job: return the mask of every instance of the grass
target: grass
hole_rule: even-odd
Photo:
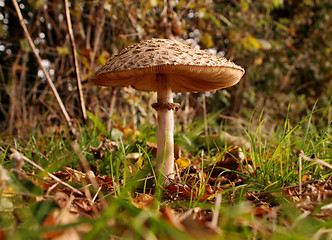
[[[241,151],[244,157],[240,159],[228,144],[218,141],[208,145],[197,136],[204,128],[201,122],[192,125],[186,134],[177,134],[176,143],[182,145],[184,159],[189,160],[191,165],[178,170],[176,181],[165,187],[154,168],[154,148],[150,143],[155,139],[155,128],[141,126],[140,131],[115,128],[109,133],[97,117],[89,113],[90,125],[80,127],[80,138],[76,140],[70,138],[66,129],[53,132],[46,136],[32,134],[26,142],[18,138],[7,143],[5,138],[0,150],[1,171],[0,178],[1,189],[0,206],[0,239],[39,239],[52,239],[56,236],[71,238],[78,236],[83,239],[268,239],[332,239],[332,210],[326,207],[331,202],[332,170],[316,162],[302,160],[301,173],[298,151],[302,150],[305,155],[313,159],[318,158],[331,165],[332,159],[331,120],[328,116],[329,108],[313,110],[297,124],[291,124],[291,119],[286,119],[281,127],[269,135],[265,134],[268,125],[262,118],[254,129],[250,124],[246,132],[246,139],[251,142],[252,148]],[[47,175],[28,164],[10,159],[10,146],[42,167],[48,172],[56,174],[60,179],[83,192],[83,196],[74,195],[67,189],[51,180]],[[90,167],[96,177],[98,186],[94,188],[88,177],[89,171],[83,168],[84,158],[88,161]],[[99,148],[99,155],[92,151],[90,147],[101,147],[100,143],[109,139],[117,146]],[[229,161],[237,164],[238,168],[232,170],[225,156],[230,156]],[[128,155],[138,152],[139,158],[129,159]],[[303,190],[299,193],[299,176],[303,181]],[[316,115],[323,116],[320,121],[312,120]],[[79,150],[73,148],[73,141],[79,145]],[[217,225],[213,225],[213,218],[217,219]]]

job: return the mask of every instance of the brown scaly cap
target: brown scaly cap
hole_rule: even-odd
[[[93,82],[98,85],[114,87],[120,87],[131,86],[136,89],[147,91],[157,91],[157,74],[165,74],[169,82],[173,92],[196,92],[209,91],[232,86],[236,84],[240,80],[244,73],[244,69],[223,57],[218,57],[175,40],[163,39],[151,39],[135,44],[124,49],[116,56],[108,61],[105,65],[98,70],[92,78]]]

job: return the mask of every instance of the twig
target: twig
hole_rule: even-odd
[[[70,120],[70,118],[62,101],[55,87],[49,74],[45,68],[42,63],[42,61],[37,51],[33,41],[30,35],[25,23],[22,15],[20,9],[16,0],[12,0],[14,6],[16,10],[19,20],[20,24],[23,29],[25,36],[26,37],[34,55],[35,55],[39,65],[45,76],[59,105],[62,112],[69,127],[72,128],[72,124]]]
[[[93,69],[97,52],[100,47],[100,41],[101,35],[103,32],[103,28],[105,24],[106,19],[106,15],[104,12],[104,8],[105,0],[103,0],[100,4],[101,7],[99,9],[97,13],[98,16],[102,16],[100,24],[97,27],[95,31],[95,36],[93,42],[93,49],[91,59],[90,68]]]
[[[107,132],[110,132],[112,124],[112,117],[113,113],[116,100],[117,90],[117,88],[113,88],[111,100],[110,104],[109,113],[109,117],[107,125]]]
[[[299,156],[299,194],[301,200],[302,197],[302,156]]]
[[[93,17],[97,16],[95,14],[95,9],[94,5],[91,5],[89,14],[87,24],[86,30],[86,34],[85,45],[87,49],[91,49],[91,45],[90,42],[91,38],[92,26],[93,20],[92,22]]]
[[[318,158],[311,158],[305,155],[303,151],[301,150],[300,149],[297,153],[297,156],[300,157],[305,160],[308,161],[317,163],[326,167],[332,169],[332,165],[331,165],[328,163]]]
[[[190,5],[193,4],[195,0],[192,0],[188,1],[186,5],[184,7],[181,13],[177,15],[180,17],[178,18],[182,18],[183,14],[184,15],[186,10],[190,8]]]
[[[185,94],[185,102],[184,117],[184,128],[187,129],[189,125],[189,115],[190,109],[189,111],[190,105],[190,94],[189,92]]]
[[[38,169],[39,170],[46,173],[47,175],[57,182],[60,183],[65,186],[72,190],[74,192],[78,194],[83,195],[80,191],[68,184],[64,182],[60,179],[54,175],[48,172],[40,166],[17,151],[14,149],[12,148],[10,149],[12,153],[10,157],[16,159],[17,161],[21,161],[23,160],[27,162]]]
[[[100,197],[101,202],[104,207],[106,208],[108,204],[104,197],[102,193],[99,189],[99,185],[96,180],[95,176],[91,169],[87,160],[84,156],[79,146],[76,142],[72,141],[71,146],[74,151],[78,156],[82,167],[88,178],[93,187],[96,191]],[[87,193],[90,195],[91,197],[91,193]],[[92,204],[92,198],[90,198]]]
[[[212,220],[210,224],[210,225],[212,228],[213,229],[217,229],[218,225],[219,217],[219,213],[220,207],[222,200],[222,195],[220,194],[218,194],[215,199],[215,208],[213,212]]]
[[[101,192],[102,187],[100,185],[92,200],[92,202],[95,202],[96,199],[99,194],[100,190]]]
[[[74,151],[78,156],[82,167],[88,178],[94,189],[97,191],[99,186],[95,178],[95,176],[90,167],[89,164],[86,159],[83,155],[79,146],[76,142],[72,142],[71,145],[71,146]]]
[[[9,133],[13,134],[14,126],[15,116],[17,116],[17,94],[18,96],[17,87],[17,78],[16,71],[18,67],[20,59],[21,59],[21,51],[19,51],[14,62],[11,67],[11,74],[12,72],[11,81],[12,81],[11,86],[9,97],[10,97],[9,116],[7,122],[8,120],[9,129]]]
[[[202,94],[202,100],[203,104],[202,102],[203,110],[203,116],[204,122],[205,136],[208,136],[209,135],[208,128],[207,116],[206,101],[206,95],[204,91]]]
[[[91,70],[94,66],[95,59],[96,57],[97,51],[100,46],[99,41],[100,43],[100,36],[101,36],[104,24],[105,24],[106,16],[107,15],[103,14],[102,21],[98,27],[97,35],[94,41],[94,46],[91,59]]]
[[[317,163],[324,166],[329,168],[332,169],[332,165],[320,159],[316,158],[311,158],[305,155],[303,151],[301,150],[300,149],[297,153],[297,155],[299,158],[299,195],[301,199],[302,193],[302,159],[312,162]]]
[[[312,181],[307,181],[302,183],[302,187],[303,187],[310,184],[314,184],[319,182],[319,180],[314,180]],[[283,187],[282,190],[288,190],[293,189],[298,187],[298,185],[294,185],[296,186]]]
[[[21,91],[20,95],[21,99],[21,103],[22,115],[23,123],[26,123],[27,121],[27,103],[26,105],[27,100],[26,95],[24,90],[26,86],[26,82],[27,78],[26,77],[28,69],[27,70],[28,56],[28,52],[24,52],[22,55],[22,65],[20,77],[19,82],[20,80],[20,91]]]
[[[81,78],[79,66],[75,41],[73,32],[71,20],[70,13],[67,0],[64,0],[65,9],[66,19],[68,31],[70,37],[72,48],[72,52],[74,60],[75,70],[76,73],[77,87],[80,103],[82,113],[82,117],[84,122],[86,121],[87,117],[84,99],[82,88]]]

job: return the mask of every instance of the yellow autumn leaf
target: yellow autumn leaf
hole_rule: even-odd
[[[178,158],[175,162],[178,166],[180,169],[184,169],[188,167],[190,165],[190,161],[188,159],[181,157],[182,158]]]
[[[59,55],[66,55],[70,53],[70,51],[68,47],[63,47],[57,46],[56,49]]]
[[[206,48],[212,48],[214,46],[214,42],[212,36],[208,33],[203,33],[201,36],[201,40],[203,44],[204,44]]]
[[[241,4],[241,9],[245,12],[249,10],[249,3],[247,1],[243,0],[241,0],[240,6]]]
[[[19,41],[21,49],[22,49],[26,52],[31,52],[31,49],[29,44],[27,40],[25,39],[23,39]]]
[[[28,2],[30,5],[31,6],[36,10],[40,9],[44,4],[44,1],[42,0],[28,0]]]
[[[133,205],[138,208],[143,209],[151,209],[153,207],[154,201],[154,197],[148,194],[145,194],[141,193],[133,200],[132,201]]]
[[[143,169],[144,165],[144,158],[143,157],[139,157],[136,163],[138,165],[139,169]]]
[[[261,47],[261,46],[257,39],[251,35],[248,36],[248,41],[252,47],[256,49],[260,49]]]

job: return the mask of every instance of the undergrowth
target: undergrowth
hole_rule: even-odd
[[[0,162],[1,201],[0,206],[0,239],[56,239],[56,237],[91,239],[270,239],[332,239],[332,209],[331,204],[332,170],[319,162],[332,163],[331,119],[327,116],[331,108],[314,110],[294,126],[288,117],[279,129],[268,131],[268,124],[261,118],[257,127],[249,125],[248,129],[242,129],[244,139],[252,146],[247,149],[241,146],[232,146],[216,137],[210,142],[201,137],[204,127],[201,121],[192,125],[183,133],[178,133],[175,138],[175,143],[181,150],[177,159],[176,179],[165,186],[161,177],[155,169],[155,128],[148,126],[141,126],[139,130],[124,128],[115,125],[109,133],[97,117],[89,113],[90,123],[79,128],[79,138],[73,139],[66,129],[59,129],[46,136],[32,134],[27,141],[12,138],[2,140]],[[55,174],[62,181],[67,183],[83,193],[79,196],[49,177],[46,172]],[[13,157],[14,150],[36,163],[46,171],[41,171],[21,160]],[[312,122],[312,117],[319,113],[328,121]],[[89,177],[90,169],[97,184],[95,185]],[[215,125],[214,129],[226,129],[226,126]],[[84,165],[84,161],[88,162],[89,169]],[[208,123],[213,124],[213,116]]]

